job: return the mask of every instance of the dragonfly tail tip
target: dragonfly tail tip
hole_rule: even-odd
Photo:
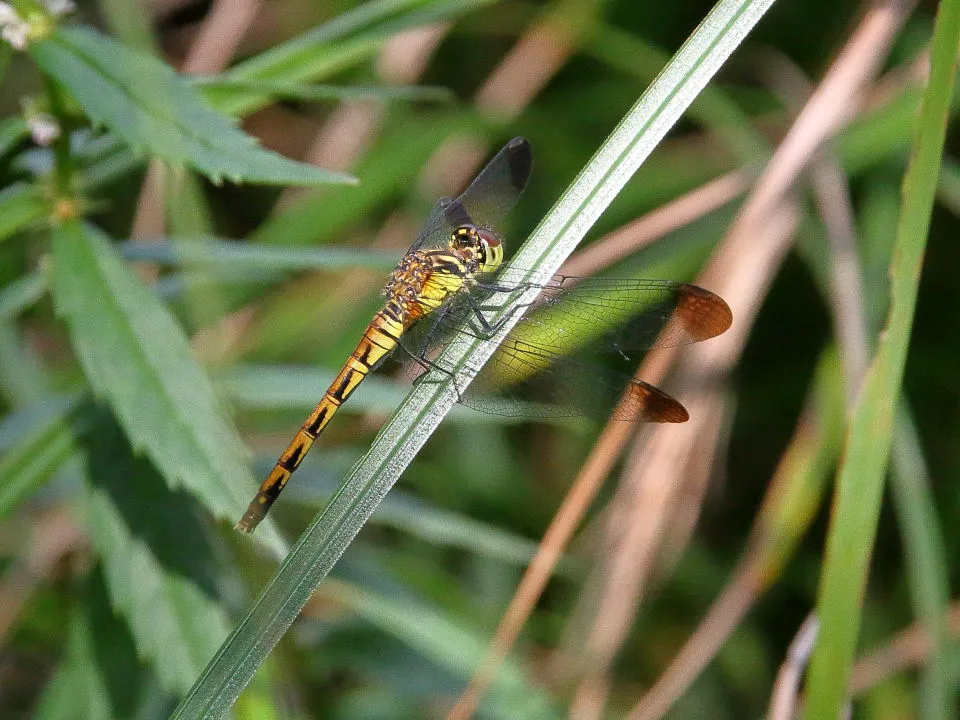
[[[244,515],[234,526],[234,530],[244,534],[252,534],[259,523],[261,518],[251,516],[251,514],[248,510]]]

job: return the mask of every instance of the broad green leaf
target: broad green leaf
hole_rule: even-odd
[[[30,46],[31,55],[44,71],[73,95],[93,122],[107,126],[136,152],[153,154],[176,167],[188,165],[218,183],[225,178],[235,182],[315,185],[354,183],[355,179],[348,175],[296,162],[260,147],[254,139],[239,129],[231,119],[212,110],[187,83],[162,62],[147,54],[128,48],[88,27],[59,28],[49,37]]]
[[[95,570],[86,582],[86,593],[71,615],[64,657],[42,697],[35,716],[39,720],[126,720],[138,717],[137,708],[145,674],[138,660],[128,629],[113,613],[107,601],[101,573]]]
[[[89,493],[85,507],[85,519],[92,544],[103,565],[111,604],[126,620],[141,657],[150,663],[163,685],[172,692],[184,693],[230,629],[227,617],[214,598],[213,554],[191,497],[181,492],[170,492],[148,460],[134,458],[119,428],[102,413],[99,422],[84,437],[88,449]]]
[[[47,218],[49,211],[48,204],[37,187],[23,183],[17,183],[0,191],[0,241],[6,240],[17,233],[37,225]]]
[[[417,26],[453,19],[492,3],[497,0],[373,0],[345,13],[305,34],[238,64],[221,76],[229,80],[299,82],[324,79],[345,68],[361,63],[375,54],[389,36]],[[118,144],[113,137],[107,139],[102,158],[87,172],[89,184],[100,184],[119,173],[130,172],[137,164],[128,152],[118,152]],[[228,94],[221,98],[211,88],[204,93],[214,109],[233,115],[247,115],[270,102],[270,97]]]
[[[192,357],[185,335],[159,300],[141,285],[97,228],[73,221],[54,229],[52,286],[57,313],[66,320],[77,355],[95,392],[110,404],[134,448],[147,454],[172,489],[184,488],[198,497],[215,516],[235,521],[244,511],[255,484],[246,462],[246,450],[218,403],[207,377]]]

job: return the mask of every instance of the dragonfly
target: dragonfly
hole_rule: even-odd
[[[520,316],[496,351],[458,401],[483,412],[509,416],[543,418],[588,415],[597,396],[614,390],[623,393],[612,417],[623,421],[686,422],[689,414],[679,401],[649,383],[606,368],[601,362],[573,358],[587,341],[588,350],[629,360],[635,351],[705,340],[723,333],[732,323],[732,313],[722,298],[698,286],[677,281],[570,277],[522,271],[506,276],[500,273],[505,243],[496,228],[517,202],[532,173],[532,153],[529,141],[518,136],[506,144],[459,197],[438,199],[420,235],[394,268],[385,289],[385,303],[372,319],[351,355],[266,477],[235,529],[249,533],[256,529],[328,423],[364,379],[399,348],[417,368],[451,373],[436,362],[439,352],[460,335],[489,338],[503,327],[486,319],[487,301],[494,294],[512,293],[529,295],[532,287],[540,291],[536,301],[513,308]],[[547,404],[527,402],[527,392],[545,384],[555,401]]]

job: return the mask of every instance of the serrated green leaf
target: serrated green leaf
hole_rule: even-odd
[[[167,690],[184,693],[229,631],[228,618],[214,599],[214,558],[191,498],[182,492],[171,493],[148,461],[132,457],[120,429],[103,413],[94,430],[84,436],[89,449],[89,495],[85,504],[87,527],[95,550],[103,564],[111,604],[126,620],[141,657],[148,661]]]
[[[97,228],[73,221],[54,229],[52,286],[56,311],[66,320],[76,352],[94,391],[110,404],[134,448],[146,453],[172,489],[184,488],[200,499],[215,516],[232,520],[239,518],[255,485],[246,462],[246,449],[219,407],[209,380],[191,355],[185,334],[159,300],[140,284]]]
[[[107,126],[136,152],[153,154],[177,167],[188,165],[217,183],[226,178],[236,182],[315,185],[356,183],[352,176],[293,161],[259,146],[256,140],[242,131],[227,117],[212,110],[187,83],[162,62],[147,54],[133,50],[89,28],[65,27],[30,46],[30,52],[40,67],[73,95],[93,122]]]
[[[71,617],[65,656],[45,691],[35,715],[38,720],[69,720],[80,717],[90,720],[112,720],[113,716],[106,682],[96,662],[94,632],[88,624],[86,614],[78,610]]]
[[[96,570],[88,579],[84,596],[70,618],[65,656],[45,691],[35,716],[39,720],[123,720],[135,718],[144,675],[128,630],[113,613],[108,603],[101,573]]]

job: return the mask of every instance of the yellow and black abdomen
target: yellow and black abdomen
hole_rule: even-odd
[[[412,255],[396,270],[388,289],[386,306],[374,316],[357,346],[321,399],[282,454],[236,526],[238,530],[251,533],[263,518],[309,450],[336,412],[368,374],[380,364],[396,347],[404,331],[420,318],[436,310],[461,289],[471,276],[463,258],[447,251]]]
[[[252,532],[262,519],[285,486],[290,477],[343,402],[349,397],[370,371],[383,361],[395,348],[404,330],[404,324],[390,305],[376,314],[365,331],[359,343],[325,393],[282,454],[236,526],[239,531]]]

